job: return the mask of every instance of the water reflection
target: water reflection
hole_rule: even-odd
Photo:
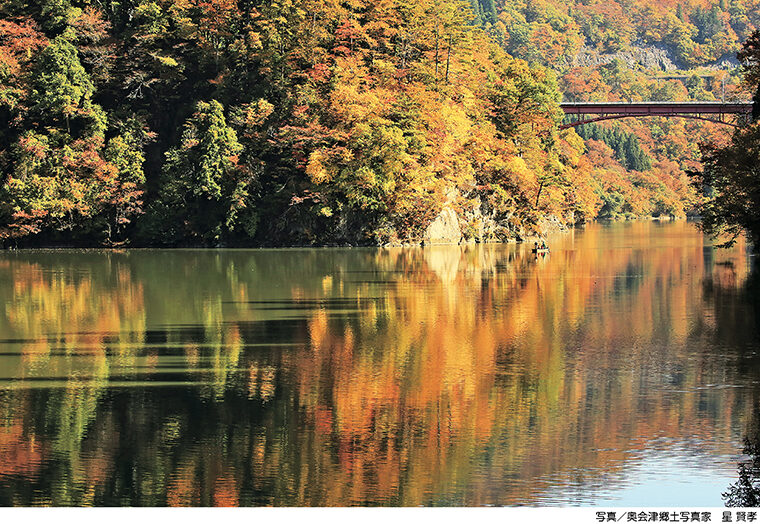
[[[672,505],[687,505],[695,491],[674,487],[686,475],[713,473],[719,485],[707,505],[716,505],[734,473],[736,447],[753,410],[757,377],[747,355],[757,354],[756,318],[749,319],[739,296],[749,273],[743,247],[715,252],[690,224],[631,223],[606,227],[594,225],[552,240],[552,254],[537,259],[527,246],[492,245],[401,249],[226,251],[26,252],[0,254],[0,504],[13,505],[321,505],[637,504],[629,489],[648,484],[671,490]]]
[[[738,348],[738,359],[736,366],[738,372],[748,380],[757,380],[760,367],[760,353],[752,342],[758,339],[757,325],[760,318],[760,274],[756,270],[752,272],[744,285],[737,287],[733,285],[734,273],[730,265],[726,264],[727,279],[716,283],[708,280],[706,284],[706,295],[714,305],[716,315],[721,319],[718,324],[721,328],[719,335],[724,340]],[[751,418],[748,422],[742,450],[743,456],[738,459],[737,479],[723,494],[725,505],[731,507],[760,507],[760,417],[758,389],[754,388],[755,395],[751,398],[754,409]]]

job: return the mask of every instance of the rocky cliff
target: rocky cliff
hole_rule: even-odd
[[[626,64],[629,68],[642,68],[651,70],[674,71],[679,69],[672,54],[667,48],[658,46],[631,46],[630,50],[614,53],[610,53],[602,54],[594,49],[584,45],[575,57],[571,65],[575,67],[592,67],[607,64],[615,60],[620,60]]]
[[[629,50],[613,53],[601,53],[597,50],[586,45],[582,46],[570,65],[574,67],[593,67],[610,63],[616,60],[620,60],[632,69],[640,69],[670,72],[686,69],[685,65],[680,63],[673,52],[667,46],[659,45],[648,45],[640,43],[631,46]],[[726,55],[713,63],[706,65],[702,69],[731,69],[740,66],[734,55]]]

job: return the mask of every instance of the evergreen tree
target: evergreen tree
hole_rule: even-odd
[[[478,7],[478,11],[484,23],[494,24],[497,19],[497,13],[495,4],[494,0],[475,0]]]
[[[676,7],[676,17],[683,22],[686,22],[686,17],[684,9],[682,4],[678,3]]]
[[[106,118],[101,108],[92,102],[94,85],[81,63],[76,49],[73,44],[63,37],[56,37],[42,52],[37,62],[32,76],[31,113],[41,123],[47,125],[65,125],[67,132],[76,137],[83,133],[92,134],[102,134],[105,128]]]
[[[43,28],[50,33],[59,34],[66,28],[70,18],[76,13],[69,0],[43,0],[41,3],[41,16]]]
[[[104,111],[92,101],[95,87],[79,59],[77,50],[69,40],[61,36],[54,38],[41,52],[30,75],[29,99],[23,104],[29,108],[24,120],[24,126],[11,149],[9,175],[4,181],[2,192],[6,201],[0,226],[0,237],[19,237],[46,231],[52,238],[64,233],[70,240],[89,237],[108,242],[117,240],[124,226],[139,213],[143,179],[142,172],[142,157],[127,144],[120,145],[118,139],[111,140],[113,164],[105,158],[104,137],[107,121]]]
[[[613,151],[617,160],[628,170],[641,171],[645,171],[651,169],[651,158],[643,151],[637,138],[633,134],[625,132],[617,128],[612,129],[604,128],[594,124],[587,124],[575,128],[578,135],[582,138],[595,140],[603,142],[609,146]]]
[[[239,163],[238,157],[243,148],[239,142],[235,131],[227,124],[223,107],[217,100],[197,103],[195,114],[186,122],[180,145],[167,152],[162,178],[163,182],[159,199],[151,208],[145,231],[153,238],[162,238],[166,243],[201,241],[210,245],[216,245],[236,235],[251,236],[255,233],[258,218],[254,209],[251,194],[254,180],[249,169]]]

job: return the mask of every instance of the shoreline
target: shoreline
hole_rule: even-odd
[[[612,219],[597,219],[590,221],[567,224],[560,221],[550,214],[539,221],[543,226],[538,233],[501,240],[491,240],[483,241],[462,238],[458,241],[452,242],[439,241],[429,242],[425,241],[381,244],[311,244],[251,245],[247,246],[237,245],[208,246],[196,245],[171,246],[131,245],[116,246],[98,245],[48,245],[16,247],[0,247],[0,253],[29,252],[86,251],[106,251],[115,252],[138,251],[179,251],[183,250],[204,251],[239,250],[296,250],[319,249],[367,249],[390,248],[425,248],[443,246],[460,246],[489,245],[518,245],[543,240],[548,234],[565,233],[589,223],[619,223],[641,221],[661,222],[698,221],[700,217],[673,217],[669,216],[659,217],[643,217]]]

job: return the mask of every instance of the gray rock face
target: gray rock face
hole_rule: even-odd
[[[462,238],[462,234],[458,218],[455,211],[452,208],[448,207],[443,209],[433,222],[429,225],[424,234],[423,239],[425,245],[446,244],[458,244]]]
[[[538,220],[537,229],[542,236],[545,236],[554,233],[567,231],[568,227],[565,222],[555,215],[547,215]]]
[[[631,46],[630,50],[614,53],[602,53],[586,45],[582,46],[570,65],[577,67],[592,67],[608,64],[615,60],[620,60],[632,69],[643,69],[653,71],[662,71],[669,72],[683,69],[684,65],[679,63],[671,49],[662,45],[647,45],[641,43]],[[740,66],[734,54],[728,54],[712,63],[703,65],[702,69],[715,70],[729,70]]]
[[[573,66],[590,67],[607,64],[617,59],[622,61],[631,68],[642,67],[650,70],[673,71],[677,70],[678,68],[670,53],[666,48],[657,46],[631,46],[631,50],[615,53],[602,54],[587,46],[582,46],[572,63]]]
[[[445,206],[436,218],[425,230],[422,240],[424,246],[495,242],[513,242],[532,241],[542,239],[548,235],[560,231],[567,230],[567,224],[574,222],[573,216],[561,217],[550,215],[542,217],[534,224],[525,224],[517,217],[511,214],[497,215],[477,198],[473,206],[463,210],[463,215],[459,217],[451,204]],[[453,197],[450,202],[454,201]]]
[[[710,69],[715,69],[722,70],[733,69],[739,67],[740,63],[735,55],[728,55],[721,58],[710,66],[707,67]]]

